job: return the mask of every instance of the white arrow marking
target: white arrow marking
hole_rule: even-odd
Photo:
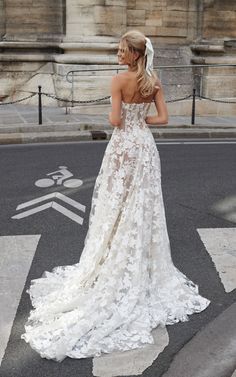
[[[52,202],[52,208],[60,212],[72,220],[80,224],[81,226],[83,223],[83,218],[69,210],[59,204],[55,202]]]
[[[26,217],[27,217],[38,212],[40,212],[48,208],[53,208],[64,215],[81,225],[83,224],[83,218],[71,211],[67,209],[59,204],[55,202],[49,202],[47,203],[42,205],[23,212],[19,214],[12,216],[12,218],[16,219],[20,219]]]
[[[201,239],[206,249],[209,253],[215,265],[226,292],[229,292],[236,288],[236,228],[210,228],[206,229],[197,229]]]
[[[34,208],[27,211],[25,211],[19,214],[12,216],[13,219],[19,219],[29,216],[33,214],[44,210],[50,207],[52,207],[52,203],[54,202],[49,202],[45,204]]]
[[[74,200],[58,192],[53,192],[55,193],[48,194],[40,197],[21,204],[17,206],[16,210],[19,210],[30,206],[52,198],[57,198],[67,203],[81,211],[85,212],[86,206],[85,206]]]
[[[1,300],[0,321],[0,365],[5,352],[10,335],[12,326],[22,293],[28,273],[41,235],[20,235],[16,236],[4,236],[0,237],[0,251],[1,255],[0,272],[0,296]]]
[[[53,201],[51,201],[45,204],[44,204],[23,212],[19,214],[12,216],[13,219],[20,219],[31,215],[44,210],[50,207],[54,208],[56,210],[81,225],[83,224],[83,218],[80,216],[69,210],[57,203]],[[16,210],[20,210],[39,203],[46,200],[54,198],[57,198],[67,203],[81,211],[85,212],[86,208],[87,207],[70,198],[60,193],[56,192],[53,193],[49,194],[48,194],[21,204],[17,206]]]

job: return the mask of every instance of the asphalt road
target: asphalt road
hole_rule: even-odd
[[[23,235],[41,235],[28,275],[15,317],[9,340],[0,369],[0,377],[67,377],[92,377],[92,359],[73,359],[67,358],[61,363],[43,359],[36,353],[19,337],[24,331],[24,324],[31,306],[28,295],[25,291],[29,285],[30,280],[39,277],[46,270],[50,271],[54,266],[77,263],[82,252],[84,239],[87,231],[90,206],[94,183],[99,170],[107,142],[85,142],[80,143],[22,145],[0,146],[0,172],[1,176],[0,193],[0,236]],[[211,305],[201,313],[192,315],[190,321],[167,327],[170,343],[149,368],[141,374],[146,377],[160,377],[167,369],[173,357],[199,330],[222,312],[236,300],[236,291],[226,292],[212,261],[197,233],[198,228],[235,228],[235,223],[225,218],[212,207],[220,200],[235,195],[236,179],[235,171],[236,165],[236,144],[210,143],[177,144],[169,142],[157,144],[161,160],[162,184],[168,230],[174,264],[199,286],[200,293],[211,300]],[[81,225],[57,211],[50,208],[20,219],[13,219],[18,205],[51,193],[59,192],[86,206],[86,211],[82,215],[85,221]],[[62,166],[67,166],[76,178],[83,180],[83,185],[77,188],[67,188],[59,185],[46,188],[35,187],[35,182]],[[65,208],[71,208],[67,203],[62,203]]]

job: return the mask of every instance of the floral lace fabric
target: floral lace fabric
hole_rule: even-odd
[[[150,103],[130,104],[122,103],[122,128],[114,128],[110,141],[107,146],[94,188],[89,219],[89,226],[80,260],[77,264],[55,267],[51,272],[45,271],[41,278],[32,280],[30,287],[27,291],[30,295],[33,307],[29,315],[22,338],[44,358],[61,361],[67,356],[74,358],[83,358],[97,356],[115,351],[123,351],[141,347],[154,342],[151,332],[154,327],[174,324],[179,321],[187,321],[190,314],[203,311],[211,302],[199,294],[197,286],[175,267],[172,261],[161,186],[161,169],[159,155],[153,136],[145,121]]]

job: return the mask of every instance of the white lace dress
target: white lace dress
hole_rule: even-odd
[[[122,103],[123,128],[114,128],[111,138],[106,148],[101,167],[95,183],[89,220],[89,226],[79,264],[55,267],[51,272],[44,272],[41,278],[32,280],[28,290],[34,307],[31,311],[25,327],[25,333],[20,336],[44,358],[61,361],[67,356],[74,358],[85,358],[115,351],[123,351],[143,347],[148,343],[153,343],[151,332],[154,327],[173,324],[179,321],[187,321],[190,314],[204,310],[211,302],[198,293],[198,287],[173,265],[167,229],[161,185],[161,169],[159,155],[153,136],[145,120],[150,104],[146,103],[134,104]]]

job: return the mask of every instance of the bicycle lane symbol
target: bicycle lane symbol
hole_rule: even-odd
[[[83,181],[79,179],[72,179],[70,178],[74,176],[73,175],[68,169],[66,166],[59,166],[59,170],[49,173],[47,173],[47,176],[51,176],[51,178],[46,178],[40,179],[35,182],[36,187],[50,187],[56,184],[57,185],[62,185],[68,188],[73,188],[81,186],[83,183]]]
[[[75,209],[80,211],[85,212],[86,208],[87,207],[59,192],[54,192],[49,194],[39,197],[24,203],[19,204],[15,210],[18,211],[24,209],[28,209],[20,213],[13,216],[12,215],[12,219],[21,219],[32,215],[38,212],[40,212],[49,208],[53,208],[67,217],[81,225],[83,224],[83,218],[77,214],[73,211],[56,202],[55,199],[68,204]],[[38,187],[44,188],[54,186],[54,185],[59,186],[63,185],[64,187],[71,188],[75,188],[80,186],[84,183],[81,179],[77,179],[71,178],[73,175],[66,166],[59,166],[59,169],[55,171],[46,174],[49,178],[43,178],[36,181],[35,184]],[[32,206],[35,206],[29,210],[28,208]],[[47,203],[40,204],[45,201]]]
[[[0,266],[0,290],[1,302],[2,322],[0,328],[0,367],[5,354],[9,339],[11,335],[13,324],[25,285],[27,276],[32,264],[41,236],[41,234],[20,234],[14,235],[0,236],[1,261]],[[18,205],[16,209],[17,213],[11,219],[21,219],[47,209],[52,208],[79,224],[83,225],[83,219],[78,212],[84,213],[86,208],[84,205],[59,192],[53,192],[36,198]],[[47,178],[37,180],[34,184],[43,189],[52,186],[58,187],[75,188],[81,186],[84,182],[80,179],[73,179],[73,173],[65,166],[59,166],[57,170],[46,174]],[[4,283],[11,281],[10,285]],[[14,274],[11,273],[14,269]]]

